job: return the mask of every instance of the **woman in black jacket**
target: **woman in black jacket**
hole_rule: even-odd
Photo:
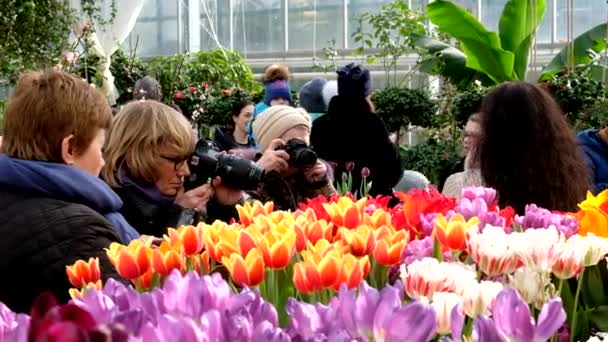
[[[401,165],[399,153],[389,138],[389,134],[381,118],[374,113],[369,97],[371,90],[371,80],[369,71],[359,65],[352,63],[338,70],[338,94],[330,102],[327,114],[314,121],[311,134],[311,145],[320,158],[336,165],[335,174],[337,179],[350,170],[349,163],[353,163],[352,169],[353,183],[353,192],[358,191],[362,180],[361,172],[366,166],[370,171],[367,181],[372,183],[369,195],[391,195],[393,187],[397,184],[401,176]]]
[[[42,292],[51,291],[61,302],[69,300],[68,291],[71,287],[66,274],[66,266],[80,259],[99,258],[102,280],[117,276],[104,250],[113,242],[127,243],[139,235],[118,212],[122,204],[119,198],[98,176],[104,162],[101,151],[112,116],[111,110],[104,96],[83,81],[60,71],[28,73],[19,79],[4,115],[5,133],[0,153],[0,273],[2,277],[0,284],[0,301],[16,311],[28,313],[33,302]]]
[[[241,191],[224,188],[217,177],[209,184],[204,184],[188,191],[183,188],[184,178],[190,176],[190,170],[187,162],[194,150],[194,133],[185,117],[170,107],[159,102],[147,100],[128,103],[114,118],[105,149],[106,164],[102,172],[102,177],[120,197],[125,204],[121,211],[129,223],[142,234],[160,237],[167,233],[167,227],[176,227],[182,224],[195,224],[199,217],[205,217],[210,221],[217,219],[227,221],[236,216],[235,204],[241,200]]]
[[[255,148],[255,144],[253,139],[249,134],[249,125],[252,119],[254,110],[254,103],[247,99],[242,99],[239,101],[235,101],[231,110],[231,115],[229,127],[225,128],[217,128],[215,133],[214,140],[215,146],[221,150],[227,152],[238,149],[244,149]]]

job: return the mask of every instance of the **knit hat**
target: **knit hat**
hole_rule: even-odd
[[[266,150],[272,141],[281,137],[287,131],[298,126],[304,126],[310,129],[312,125],[310,115],[303,109],[280,105],[270,107],[260,114],[253,123],[253,134],[258,146],[262,151]]]
[[[292,101],[291,90],[288,81],[278,80],[271,82],[265,84],[265,91],[264,104],[265,102],[268,106],[272,100],[279,98],[283,98],[288,100],[291,105]]]
[[[338,94],[342,96],[355,97],[367,97],[371,92],[372,84],[369,70],[356,63],[351,63],[337,70],[338,78]]]
[[[149,76],[146,76],[136,81],[133,91],[133,98],[136,100],[141,100],[146,99],[158,101],[162,101],[162,95],[161,86],[159,82],[155,79]]]
[[[323,88],[322,93],[324,103],[326,108],[328,108],[331,100],[334,96],[338,95],[338,86],[337,81],[333,80],[327,82]]]
[[[327,106],[325,105],[322,92],[327,80],[323,78],[315,78],[303,85],[299,92],[299,98],[300,106],[306,110],[310,113],[325,113],[327,110]]]

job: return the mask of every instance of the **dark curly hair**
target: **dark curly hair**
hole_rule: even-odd
[[[481,172],[485,185],[497,190],[500,206],[513,206],[516,212],[523,214],[526,204],[533,203],[550,210],[569,211],[576,211],[578,203],[584,199],[586,192],[590,187],[590,179],[585,162],[577,145],[575,135],[556,101],[550,95],[537,85],[523,82],[513,82],[500,85],[485,96],[482,102],[482,135],[479,141],[478,149]]]

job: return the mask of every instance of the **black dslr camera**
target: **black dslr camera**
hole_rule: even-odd
[[[259,183],[264,179],[265,171],[252,161],[238,156],[229,154],[222,152],[214,146],[212,142],[202,139],[197,142],[196,147],[194,152],[188,161],[190,175],[185,181],[184,188],[188,190],[195,188],[206,183],[210,178],[220,176],[223,185],[230,188],[242,190],[257,190]]]
[[[289,165],[295,168],[300,169],[305,169],[309,168],[314,167],[317,162],[318,158],[316,153],[303,141],[298,139],[290,139],[286,144],[276,149],[286,151],[289,156]]]

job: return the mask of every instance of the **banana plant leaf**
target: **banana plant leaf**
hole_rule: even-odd
[[[447,78],[453,84],[460,88],[465,88],[475,79],[476,71],[466,67],[466,55],[458,49],[446,43],[421,34],[414,34],[410,36],[416,48],[422,49],[429,53],[429,56],[426,56],[419,62],[417,66],[420,71],[433,75],[439,75]]]
[[[590,63],[593,59],[594,54],[602,52],[607,48],[606,35],[607,24],[605,23],[596,26],[575,38],[573,42],[573,55],[572,65],[585,65]],[[568,45],[561,50],[543,70],[540,79],[542,81],[551,79],[555,75],[568,69],[569,61],[568,55],[570,46]]]
[[[436,25],[442,32],[447,32],[461,43],[462,49],[466,56],[466,66],[477,71],[484,73],[496,83],[517,79],[514,75],[513,67],[515,58],[513,52],[502,50],[500,39],[497,33],[489,31],[470,13],[465,9],[446,0],[437,0],[427,5],[428,15],[432,23]]]
[[[499,26],[499,35],[501,43],[501,48],[514,54],[514,73],[518,80],[525,80],[528,68],[530,51],[536,30],[542,21],[546,10],[546,0],[512,0],[507,2],[500,17]]]

